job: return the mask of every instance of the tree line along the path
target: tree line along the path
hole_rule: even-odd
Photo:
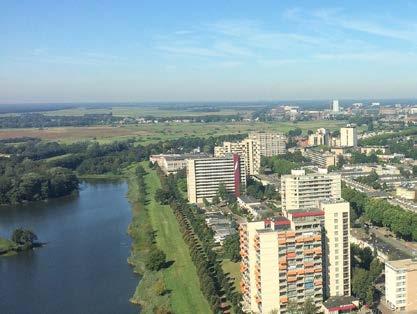
[[[399,206],[393,205],[383,199],[368,198],[365,194],[344,186],[342,189],[342,198],[349,202],[351,207],[351,220],[354,221],[359,217],[363,216],[373,224],[379,226],[387,227],[390,230],[397,236],[408,241],[417,241],[417,214],[413,212],[405,210]]]
[[[166,177],[160,169],[156,167],[161,183],[161,190],[155,194],[160,195],[165,195],[163,199],[156,197],[156,200],[168,202],[176,217],[179,223],[180,229],[184,239],[190,249],[190,253],[192,260],[196,267],[200,283],[201,290],[211,306],[213,313],[221,313],[230,306],[234,313],[243,313],[241,307],[241,294],[235,290],[234,284],[231,280],[224,272],[221,265],[221,259],[214,250],[213,231],[206,225],[203,210],[196,206],[188,204],[177,187],[177,178],[172,175]]]

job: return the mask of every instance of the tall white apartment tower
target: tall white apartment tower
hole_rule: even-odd
[[[281,176],[281,199],[282,209],[285,210],[312,208],[317,207],[317,201],[326,199],[337,198],[341,198],[341,178],[340,174],[332,173],[327,173],[327,169],[320,169],[318,173],[305,174],[305,170],[292,170],[291,174]]]
[[[333,100],[332,105],[332,111],[334,112],[338,112],[340,111],[339,102],[338,100]]]
[[[321,225],[324,213],[318,209],[294,210],[287,218],[279,217],[272,221],[249,222],[240,225],[240,253],[242,257],[241,270],[242,275],[241,290],[243,297],[243,310],[248,313],[270,313],[274,311],[278,313],[287,313],[288,302],[295,302],[299,307],[308,299],[312,300],[318,309],[321,305],[323,298]]]
[[[212,157],[208,158],[192,159],[187,159],[187,192],[189,203],[202,203],[204,199],[211,201],[213,197],[217,194],[220,184],[223,184],[228,192],[232,193],[236,196],[239,196],[241,191],[246,188],[246,174],[244,160],[237,154],[229,155],[217,158]]]
[[[340,145],[343,147],[356,147],[357,145],[358,138],[357,133],[357,129],[355,125],[347,125],[347,126],[340,129]]]
[[[323,247],[323,290],[325,297],[342,296],[350,296],[350,230],[349,226],[350,214],[350,204],[342,199],[330,199],[319,202],[319,207],[324,213],[323,233],[322,237]]]

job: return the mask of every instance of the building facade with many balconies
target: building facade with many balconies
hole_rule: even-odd
[[[288,218],[282,217],[274,221],[249,222],[240,226],[240,240],[242,261],[241,268],[242,277],[241,288],[243,295],[243,307],[246,312],[261,313],[269,313],[274,310],[285,314],[290,301],[300,306],[309,298],[318,308],[322,305],[323,295],[322,252],[321,225],[324,213],[316,209],[306,209],[290,212]]]
[[[306,174],[305,170],[292,170],[291,175],[283,175],[281,178],[281,195],[282,209],[285,210],[309,208],[317,207],[317,202],[322,199],[341,198],[341,178],[340,174],[333,173],[329,173],[324,169],[319,169],[321,170],[317,173]]]
[[[205,198],[210,202],[217,193],[221,184],[223,184],[227,192],[232,193],[237,197],[246,187],[246,174],[244,160],[237,154],[230,154],[224,157],[217,157],[194,159],[187,160],[187,165],[186,169],[187,173],[187,195],[190,203],[202,203]]]

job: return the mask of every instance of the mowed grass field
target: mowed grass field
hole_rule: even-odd
[[[122,106],[114,106],[116,107],[102,108],[85,108],[83,107],[42,112],[43,114],[51,116],[81,116],[85,114],[108,114],[112,113],[114,116],[127,117],[135,117],[152,116],[161,117],[184,116],[192,117],[193,116],[216,115],[225,115],[246,114],[253,112],[251,109],[239,108],[234,109],[232,108],[224,108],[218,107],[219,111],[205,111],[195,110],[178,106],[174,109],[169,107],[165,108],[156,106],[147,106],[143,107],[129,106],[124,107]]]
[[[229,134],[247,133],[253,131],[272,131],[287,132],[292,129],[301,128],[305,133],[309,130],[314,130],[318,128],[323,127],[333,130],[338,129],[347,123],[344,121],[340,121],[318,120],[320,121],[290,122],[237,122],[195,123],[164,123],[144,125],[130,125],[114,127],[110,126],[74,127],[62,127],[39,129],[34,128],[24,129],[0,129],[0,139],[9,138],[26,137],[34,137],[46,140],[68,143],[84,140],[97,140],[101,142],[108,142],[116,140],[121,140],[129,138],[135,138],[138,143],[143,144],[182,137],[205,137]]]
[[[150,201],[147,207],[151,223],[156,233],[157,246],[164,251],[167,256],[167,261],[173,261],[172,265],[163,271],[163,275],[167,290],[171,291],[170,299],[174,313],[211,313],[209,305],[201,292],[196,269],[191,259],[188,247],[184,241],[180,232],[178,223],[170,207],[160,205],[155,201],[153,196],[156,190],[160,187],[160,183],[155,171],[149,169],[146,162],[142,163],[148,173],[145,178],[150,197]]]
[[[225,273],[229,273],[230,277],[233,278],[236,291],[240,291],[240,283],[241,279],[240,266],[240,262],[233,262],[228,259],[226,259],[222,261],[222,267]]]

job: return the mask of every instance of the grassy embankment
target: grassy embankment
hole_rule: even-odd
[[[10,240],[3,238],[0,237],[0,256],[8,256],[16,254],[18,250],[18,245],[14,242]]]
[[[138,193],[138,186],[133,175],[129,178],[129,198],[132,204],[133,212],[133,218],[132,223],[129,227],[129,233],[133,238],[132,253],[128,260],[143,277],[136,290],[131,302],[142,304],[143,309],[142,313],[151,313],[154,307],[169,304],[174,313],[210,313],[209,305],[201,292],[195,268],[190,257],[188,248],[182,238],[177,221],[169,206],[159,205],[154,199],[155,192],[160,186],[159,179],[154,171],[147,168],[147,162],[142,162],[143,166],[148,173],[145,177],[148,194],[146,208],[141,208],[136,201]],[[149,249],[146,244],[146,233],[156,231],[156,245],[166,253],[170,266],[158,272],[152,272],[145,269],[144,264]],[[161,278],[165,284],[168,294],[160,296],[154,292],[154,286]],[[133,168],[130,173],[134,173]]]

